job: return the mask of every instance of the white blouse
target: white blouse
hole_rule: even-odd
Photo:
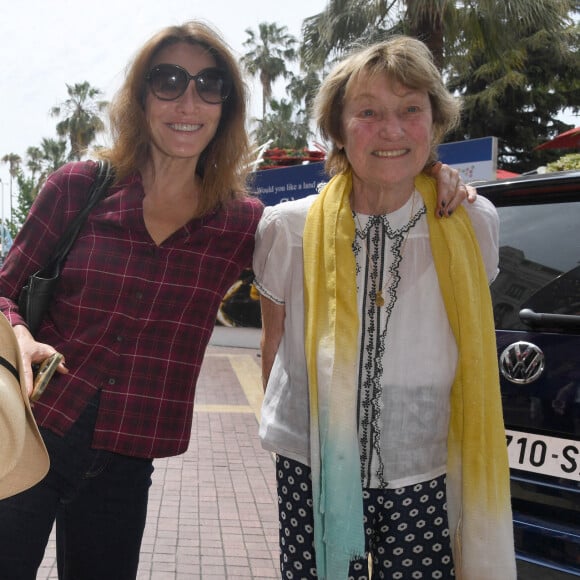
[[[433,262],[424,205],[419,193],[415,192],[406,205],[394,212],[380,216],[354,215],[357,233],[353,246],[357,267],[360,352],[358,382],[359,404],[357,410],[363,487],[374,488],[400,487],[431,479],[445,472],[449,413],[449,396],[457,361],[457,347],[448,322]],[[266,207],[257,232],[253,266],[258,290],[274,302],[285,305],[286,318],[283,336],[273,366],[263,403],[260,436],[263,448],[309,465],[309,412],[304,340],[302,233],[308,209],[316,196]],[[474,204],[464,203],[479,242],[489,281],[496,276],[498,264],[498,215],[491,202],[479,195]]]

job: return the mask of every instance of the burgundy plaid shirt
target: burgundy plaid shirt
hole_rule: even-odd
[[[134,174],[112,189],[109,196],[93,210],[68,256],[61,278],[60,286],[36,339],[65,354],[69,375],[56,374],[34,410],[38,423],[62,435],[69,429],[97,389],[101,390],[100,407],[93,441],[94,447],[138,457],[165,457],[185,452],[190,438],[195,388],[204,353],[213,329],[221,299],[245,267],[250,267],[254,244],[254,235],[263,207],[260,201],[252,197],[230,203],[226,208],[190,222],[158,246],[151,239],[144,225],[142,206],[144,195],[140,175]],[[0,272],[0,308],[13,325],[23,322],[14,303],[28,276],[45,264],[60,235],[85,202],[95,169],[93,161],[67,164],[52,175],[38,197]]]

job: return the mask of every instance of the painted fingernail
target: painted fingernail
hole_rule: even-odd
[[[439,217],[443,217],[444,213],[442,210],[439,210]]]
[[[442,208],[444,208],[446,205],[446,203],[444,199],[441,203]]]

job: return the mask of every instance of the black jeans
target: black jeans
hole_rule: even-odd
[[[58,572],[60,580],[131,580],[136,577],[141,543],[146,519],[148,496],[153,469],[152,460],[130,457],[90,448],[98,407],[98,398],[94,398],[67,435],[61,437],[46,429],[41,429],[51,460],[51,467],[47,477],[33,488],[10,498],[0,501],[0,579],[15,580],[35,580],[54,522],[56,526]]]

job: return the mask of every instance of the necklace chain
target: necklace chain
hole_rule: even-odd
[[[391,271],[384,285],[370,295],[377,307],[384,307],[385,301],[384,295],[393,277],[393,272]],[[401,246],[400,255],[402,260],[404,252],[411,227],[410,228],[410,223],[413,217],[415,204],[415,192],[413,192],[410,216],[407,225],[407,229]],[[362,235],[364,231],[359,219],[357,212],[353,212],[357,223],[360,230],[367,256],[369,260],[373,260],[368,244],[367,235]]]

